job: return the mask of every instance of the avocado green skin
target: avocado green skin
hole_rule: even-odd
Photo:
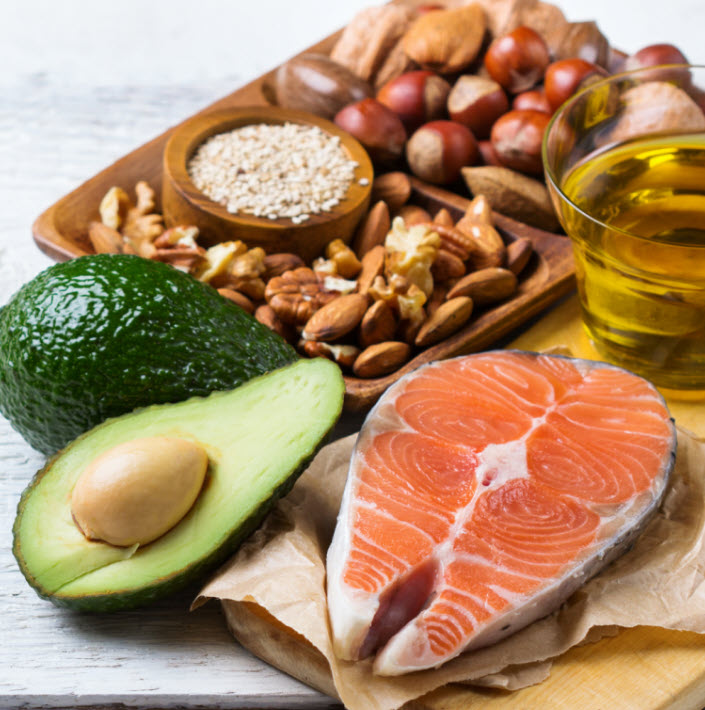
[[[101,421],[152,404],[181,401],[191,396],[232,389],[254,377],[292,362],[299,357],[291,346],[213,288],[168,265],[134,256],[105,254],[81,257],[50,267],[22,287],[0,312],[0,411],[31,446],[46,454],[52,454]]]
[[[25,502],[37,482],[48,473],[55,457],[51,458],[43,469],[38,472],[22,493],[17,509],[17,514],[13,528],[13,554],[28,583],[40,597],[52,602],[55,606],[76,611],[96,613],[123,611],[146,606],[173,594],[204,577],[228,559],[247,538],[257,529],[276,502],[290,491],[298,478],[306,469],[319,450],[330,438],[334,424],[320,443],[291,475],[273,494],[268,500],[262,502],[258,509],[214,551],[209,555],[193,562],[181,570],[146,587],[123,592],[116,590],[104,595],[66,596],[58,597],[47,593],[42,586],[28,571],[24,562],[18,531]]]

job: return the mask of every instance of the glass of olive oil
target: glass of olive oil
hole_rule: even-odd
[[[554,116],[544,138],[543,155],[547,182],[558,216],[573,245],[578,289],[585,327],[597,351],[608,360],[636,372],[663,388],[705,392],[705,112],[705,67],[668,66],[620,74],[589,86],[564,104]]]

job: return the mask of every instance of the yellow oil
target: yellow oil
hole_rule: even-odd
[[[578,210],[562,205],[563,224],[574,243],[578,284],[586,326],[597,348],[611,360],[642,374],[664,388],[705,390],[705,134],[637,139],[588,156],[565,177],[561,189]]]

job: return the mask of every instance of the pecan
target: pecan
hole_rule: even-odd
[[[429,346],[442,340],[459,330],[470,318],[473,307],[472,298],[460,296],[451,299],[440,305],[421,327],[415,339],[415,345],[422,347]]]
[[[454,227],[447,227],[441,224],[433,223],[426,223],[440,236],[440,248],[443,249],[457,257],[464,262],[469,258],[470,253],[467,247],[468,240],[467,236]]]
[[[171,228],[164,232],[152,242],[145,240],[139,244],[139,252],[141,256],[168,263],[177,268],[190,272],[195,272],[206,264],[206,250],[198,246],[195,240],[198,236],[199,231],[197,227],[184,225]]]
[[[267,283],[264,295],[266,301],[284,323],[300,326],[305,325],[311,317],[318,309],[338,296],[337,292],[327,291],[312,269],[305,267],[300,267],[272,279]]]
[[[291,253],[277,253],[273,254],[265,255],[264,260],[264,266],[265,268],[264,277],[267,281],[275,276],[279,276],[285,272],[296,268],[305,266],[304,262],[299,255]]]

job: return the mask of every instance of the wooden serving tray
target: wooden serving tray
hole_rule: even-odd
[[[520,276],[518,293],[507,302],[473,315],[469,324],[451,337],[418,353],[397,372],[377,379],[346,378],[345,408],[349,411],[363,411],[369,408],[387,387],[407,372],[429,361],[481,350],[491,345],[531,318],[574,287],[574,269],[570,242],[565,237],[536,229],[495,213],[496,225],[507,242],[525,236],[532,240],[535,253],[531,262]],[[52,258],[61,261],[93,252],[87,235],[90,222],[98,218],[98,207],[102,198],[111,187],[119,186],[131,194],[138,180],[146,180],[155,190],[158,201],[155,209],[162,211],[161,196],[163,180],[163,151],[174,127],[133,151],[88,180],[44,211],[36,220],[32,229],[34,239],[39,248]],[[414,179],[411,201],[434,212],[445,206],[456,219],[465,211],[468,200],[458,195]],[[196,115],[235,107],[268,105],[266,91],[275,69],[207,107]],[[335,33],[305,51],[328,53],[339,35]]]

